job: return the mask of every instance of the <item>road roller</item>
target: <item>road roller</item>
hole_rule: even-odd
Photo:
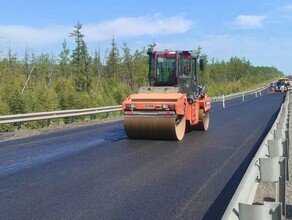
[[[193,51],[169,51],[171,50],[155,51],[152,49],[148,49],[147,53],[149,57],[149,86],[144,86],[139,89],[138,93],[132,94],[125,99],[122,104],[122,110],[124,117],[124,127],[126,135],[131,139],[148,139],[171,140],[182,140],[186,131],[197,130],[206,131],[209,126],[210,111],[211,105],[211,100],[205,92],[205,87],[199,84],[198,75],[198,71],[204,71],[204,60]]]

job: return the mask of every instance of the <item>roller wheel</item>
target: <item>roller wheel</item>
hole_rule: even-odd
[[[175,136],[174,140],[182,140],[185,134],[186,126],[186,120],[184,116],[180,116],[176,118],[175,133],[174,137]]]
[[[195,129],[198,130],[204,131],[208,130],[209,124],[210,112],[208,111],[205,112],[203,109],[200,109],[199,112],[199,121],[198,125],[195,126]]]

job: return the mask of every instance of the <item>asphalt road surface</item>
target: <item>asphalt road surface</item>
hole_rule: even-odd
[[[211,219],[220,219],[224,212],[239,182],[257,149],[274,121],[284,97],[284,94],[277,93],[251,99],[243,103],[235,102],[223,109],[216,103],[211,113],[211,123],[208,132],[194,131],[188,132],[182,141],[128,140],[123,129],[123,122],[121,121],[66,130],[15,140],[0,142],[0,219]]]

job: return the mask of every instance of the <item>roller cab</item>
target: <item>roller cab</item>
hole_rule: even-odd
[[[122,105],[122,109],[124,116],[124,126],[127,137],[135,139],[155,139],[178,140],[183,139],[187,125],[202,130],[207,130],[209,123],[209,110],[211,106],[211,100],[206,95],[203,87],[198,85],[197,71],[198,59],[193,53],[186,51],[176,51],[172,52],[166,51],[156,51],[148,50],[149,60],[149,82],[150,86],[141,87],[138,93],[131,95],[125,99]],[[202,63],[199,63],[202,68]]]

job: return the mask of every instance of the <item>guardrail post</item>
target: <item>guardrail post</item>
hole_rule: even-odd
[[[51,120],[49,118],[47,121],[47,127],[51,126],[50,125]]]
[[[278,122],[277,127],[277,128],[286,129],[287,127],[287,116],[286,118],[283,114],[283,117],[282,115]]]
[[[17,122],[17,130],[20,130],[21,129],[21,125],[22,123],[21,122]]]
[[[268,145],[269,155],[271,158],[278,157],[287,156],[287,148],[286,143],[285,145],[282,139],[276,139],[274,140],[268,140]]]
[[[224,106],[222,106],[224,110],[225,106],[225,97],[226,96],[222,95],[222,104]]]
[[[270,158],[279,157],[286,157],[286,168],[287,166],[286,173],[286,180],[289,181],[289,165],[288,161],[289,155],[289,148],[287,142],[287,138],[286,140],[280,139],[277,139],[273,140],[268,140],[268,144],[269,156]]]
[[[289,120],[288,135],[288,141],[287,146],[288,144],[288,149],[291,149],[292,145],[291,147],[292,137],[292,128],[291,130],[292,126],[292,113],[291,115],[292,111],[292,102],[290,102],[290,110],[289,114],[290,114]]]
[[[277,202],[281,202],[283,206],[284,207],[282,211],[285,216],[285,209],[286,205],[285,198],[286,168],[286,158],[284,157],[276,157],[274,158],[259,158],[260,170],[260,180],[264,182],[272,182],[276,183],[276,192],[275,201]]]
[[[266,202],[262,205],[252,205],[243,203],[239,203],[239,219],[242,220],[281,220],[282,218],[281,211],[282,213],[282,204],[277,202]]]
[[[289,134],[288,135],[288,130],[285,123],[280,120],[279,121],[278,125],[277,123],[277,128],[274,132],[274,139],[282,139],[283,142],[285,142],[286,148],[286,156],[289,160],[290,157],[289,148],[288,136]]]
[[[90,115],[90,121],[91,121],[96,119],[96,115]]]
[[[274,139],[286,139],[286,129],[278,129],[274,131]]]

